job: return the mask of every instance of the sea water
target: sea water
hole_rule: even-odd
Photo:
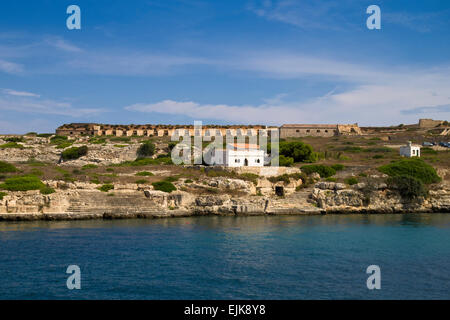
[[[450,214],[405,214],[401,215],[340,215],[304,216],[207,217],[199,217],[140,220],[104,220],[45,222],[0,222],[0,299],[421,299],[450,299]],[[381,289],[368,290],[366,268],[371,265],[379,265]],[[65,282],[70,275],[65,272],[70,265],[79,265],[81,289],[69,290]]]

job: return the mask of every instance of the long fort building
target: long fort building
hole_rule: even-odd
[[[358,135],[362,134],[361,130],[357,124],[286,124],[279,127],[270,127],[259,125],[249,125],[245,126],[239,125],[222,126],[218,125],[205,125],[198,129],[191,125],[118,125],[87,123],[71,123],[60,126],[56,130],[56,135],[73,136],[81,136],[85,135],[94,136],[169,136],[176,135],[183,136],[187,135],[194,136],[224,136],[228,135],[235,136],[245,136],[270,135],[275,130],[279,131],[280,138],[315,136],[327,137],[341,135]]]

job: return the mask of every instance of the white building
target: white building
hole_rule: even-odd
[[[245,166],[256,167],[260,167],[264,166],[264,150],[259,149],[258,145],[254,144],[236,143],[228,144],[226,149],[212,149],[205,153],[203,156],[206,163],[212,165],[222,165],[230,167],[240,167]]]
[[[420,146],[416,145],[412,145],[411,141],[408,141],[408,144],[405,146],[400,147],[400,154],[401,156],[410,157],[420,157],[420,153],[421,149]]]

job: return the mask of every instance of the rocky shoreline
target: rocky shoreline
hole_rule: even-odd
[[[61,190],[49,195],[43,195],[36,191],[18,192],[5,196],[0,202],[0,221],[16,221],[39,220],[51,221],[58,220],[118,219],[145,218],[162,218],[215,215],[220,216],[279,215],[361,214],[416,213],[443,213],[450,212],[450,189],[442,185],[434,190],[430,190],[428,198],[406,201],[381,183],[371,188],[370,194],[367,193],[366,186],[361,183],[352,187],[332,182],[318,182],[313,187],[290,193],[282,197],[248,194],[241,196],[233,196],[228,194],[198,195],[183,191],[177,191],[170,193],[142,188],[138,190],[125,188],[114,190],[114,194],[88,188],[78,190],[76,184],[66,190]]]

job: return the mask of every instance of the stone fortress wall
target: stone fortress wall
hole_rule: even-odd
[[[357,124],[286,124],[279,127],[270,127],[259,125],[251,125],[245,126],[233,125],[229,126],[209,125],[202,126],[201,131],[195,128],[191,125],[117,125],[86,123],[72,123],[70,124],[65,124],[56,129],[56,134],[66,136],[78,136],[82,135],[99,136],[159,136],[157,137],[177,135],[182,136],[186,135],[193,136],[224,136],[228,135],[235,136],[244,136],[271,135],[273,131],[278,131],[280,138],[313,136],[320,136],[325,137],[341,135],[358,135],[363,134]]]

